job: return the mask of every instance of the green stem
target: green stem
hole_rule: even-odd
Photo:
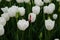
[[[22,36],[21,40],[23,40],[24,35],[24,31],[22,31]]]

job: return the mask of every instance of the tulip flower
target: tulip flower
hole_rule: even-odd
[[[53,21],[50,19],[46,20],[45,21],[45,25],[46,29],[50,31],[51,30],[54,28],[55,22],[56,21]]]
[[[57,14],[53,14],[53,19],[57,19],[58,15]]]
[[[25,31],[29,26],[29,22],[23,19],[21,21],[20,19],[17,23],[17,26],[19,30]]]
[[[18,12],[18,7],[17,6],[13,6],[8,9],[8,13],[10,17],[15,17],[17,12]]]
[[[34,0],[35,5],[39,6],[43,6],[44,4],[45,3],[41,0]]]
[[[6,22],[5,18],[4,17],[0,17],[0,24],[4,26],[5,26]]]
[[[40,12],[40,7],[38,6],[33,6],[32,8],[32,12],[36,14],[37,16]]]
[[[10,17],[9,17],[8,13],[4,13],[0,16],[2,17],[7,21],[9,21]]]
[[[0,25],[0,36],[4,35],[4,29],[3,25]]]
[[[24,7],[20,7],[19,6],[18,11],[20,15],[20,16],[24,16],[25,12],[25,8]]]
[[[23,3],[25,1],[23,0],[16,0],[17,3]]]
[[[28,20],[31,22],[35,22],[36,18],[36,14],[32,13],[31,12],[28,16]]]

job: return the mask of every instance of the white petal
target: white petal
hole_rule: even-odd
[[[20,14],[20,16],[24,16],[25,14],[25,8],[24,7],[20,7],[19,6],[18,11]]]
[[[55,39],[53,40],[60,40],[57,38]]]
[[[8,13],[5,13],[0,16],[3,17],[4,17],[6,21],[8,21],[10,17],[9,17]]]
[[[0,27],[0,36],[4,35],[4,28],[1,24]]]
[[[20,19],[17,23],[17,28],[18,26],[19,30],[23,30],[23,31],[27,29],[29,25],[29,22],[23,19],[21,21]]]
[[[57,14],[53,14],[53,19],[57,19],[58,15]]]
[[[6,8],[1,8],[1,9],[4,13],[8,13],[8,7],[4,7]]]
[[[18,12],[18,7],[17,6],[13,6],[8,9],[8,13],[10,17],[15,17],[17,12]]]
[[[0,24],[4,26],[5,26],[6,22],[6,20],[2,17],[0,17]]]
[[[39,6],[36,6],[32,7],[32,12],[36,14],[37,16],[40,12],[40,7]]]
[[[55,23],[56,22],[51,20],[51,19],[47,19],[49,20],[45,20],[45,26],[47,30],[52,30],[54,27]]]
[[[28,20],[32,22],[35,22],[36,18],[36,14],[32,13],[31,12],[28,16]]]

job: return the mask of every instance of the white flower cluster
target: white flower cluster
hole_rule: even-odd
[[[6,22],[9,21],[10,17],[15,17],[17,12],[19,12],[20,16],[23,16],[25,13],[25,8],[23,7],[13,6],[9,8],[8,7],[2,8],[1,9],[3,12],[3,14],[1,14],[0,21],[0,27],[1,25],[0,32],[0,36],[4,34],[4,30],[3,26],[5,26]],[[24,26],[27,26],[27,24],[25,25],[24,23]],[[24,22],[24,21],[23,20],[23,22]],[[25,21],[25,23],[26,23],[26,22]]]
[[[49,4],[48,6],[44,6],[44,13],[51,14],[54,12],[55,8],[55,4],[53,3]]]
[[[29,0],[16,0],[17,3],[24,3],[22,2],[28,3],[31,1]]]

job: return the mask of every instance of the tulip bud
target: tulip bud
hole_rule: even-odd
[[[23,31],[27,29],[29,25],[29,22],[23,19],[21,21],[20,19],[17,23],[17,25],[18,29]]]
[[[41,0],[34,0],[35,5],[39,6],[43,6],[44,4],[45,3]]]
[[[57,14],[53,14],[53,19],[57,19],[58,15]]]
[[[46,20],[45,21],[45,25],[46,29],[50,31],[51,30],[54,28],[55,21],[53,21],[50,19]]]
[[[31,22],[35,22],[36,18],[36,14],[32,13],[31,12],[28,16],[28,20]]]
[[[36,14],[37,16],[40,12],[40,7],[39,6],[36,6],[32,7],[32,12]]]
[[[18,11],[20,15],[20,16],[24,16],[25,14],[25,8],[24,7],[20,7],[19,6]]]

